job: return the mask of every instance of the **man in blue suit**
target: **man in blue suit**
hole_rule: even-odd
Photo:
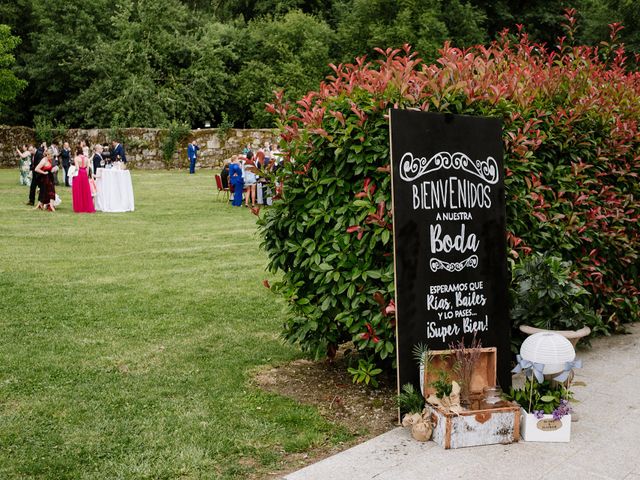
[[[187,152],[190,165],[190,174],[195,174],[195,169],[197,158],[197,153],[200,148],[198,145],[196,140],[193,140],[188,146]]]
[[[127,162],[125,153],[124,148],[117,140],[112,140],[112,147],[110,153],[110,160],[113,162],[120,161],[126,164]]]

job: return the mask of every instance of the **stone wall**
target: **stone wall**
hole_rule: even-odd
[[[179,144],[171,162],[170,168],[189,168],[186,151],[188,143],[194,139],[198,141],[200,147],[198,168],[217,168],[232,155],[240,153],[246,144],[250,143],[256,148],[268,141],[274,143],[277,139],[276,131],[267,129],[231,129],[220,136],[217,128],[192,130],[189,138]],[[124,146],[130,168],[159,169],[168,167],[163,160],[162,145],[168,131],[160,129],[129,128],[120,130],[117,134],[122,136],[121,142]],[[0,126],[0,167],[9,168],[17,167],[18,161],[15,148],[24,144],[35,144],[35,131],[29,127]],[[113,132],[108,129],[68,129],[62,141],[68,141],[72,146],[85,139],[90,144],[110,142]]]

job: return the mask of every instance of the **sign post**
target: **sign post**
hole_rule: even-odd
[[[482,341],[482,347],[497,347],[497,378],[503,389],[511,385],[509,361],[510,353],[505,225],[505,194],[503,180],[501,126],[500,119],[400,110],[391,110],[390,123],[392,167],[398,389],[407,382],[418,386],[418,365],[412,354],[415,344],[424,343],[432,350],[443,350],[463,338],[468,346],[475,335]]]

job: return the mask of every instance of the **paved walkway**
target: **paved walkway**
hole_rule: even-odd
[[[640,480],[640,325],[636,324],[628,330],[632,333],[595,340],[592,349],[578,351],[578,357],[583,359],[584,367],[576,372],[575,382],[584,382],[587,386],[576,386],[572,388],[579,403],[574,407],[579,417],[572,425],[571,441],[567,443],[531,443],[521,442],[509,445],[496,445],[448,450],[444,450],[433,442],[420,443],[413,440],[408,430],[397,428],[371,440],[286,476],[285,480],[416,480],[459,479],[516,480],[541,479],[548,480],[593,479]]]

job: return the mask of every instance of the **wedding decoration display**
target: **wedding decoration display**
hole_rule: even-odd
[[[571,425],[571,408],[569,402],[573,396],[570,387],[574,369],[582,366],[581,360],[575,360],[575,351],[571,343],[561,335],[550,332],[541,332],[528,337],[521,346],[521,353],[517,357],[517,364],[512,372],[525,374],[524,388],[512,388],[505,398],[517,402],[521,408],[521,434],[524,441],[554,442],[566,442],[570,441]]]
[[[496,348],[466,347],[462,343],[449,350],[430,351],[424,369],[424,386],[426,401],[423,417],[428,414],[433,428],[433,440],[445,449],[484,445],[500,443],[504,444],[518,441],[520,432],[520,407],[516,404],[484,393],[500,391],[496,384]],[[467,405],[461,405],[461,391],[465,389],[469,391]]]
[[[559,334],[551,332],[540,332],[527,337],[521,346],[520,352],[520,356],[523,360],[543,365],[543,374],[554,374],[563,370],[566,363],[571,362],[575,359],[575,351],[570,341],[563,336]]]

